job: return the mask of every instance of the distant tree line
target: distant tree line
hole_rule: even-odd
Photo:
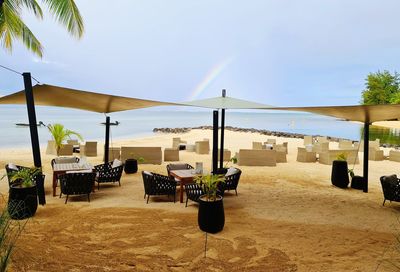
[[[380,104],[400,104],[400,75],[395,71],[392,75],[389,71],[385,70],[382,72],[370,73],[366,79],[366,88],[362,93],[362,97],[361,104],[367,105]]]

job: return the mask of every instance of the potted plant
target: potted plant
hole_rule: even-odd
[[[347,188],[347,187],[349,183],[349,173],[347,161],[347,154],[345,153],[340,153],[333,162],[332,165],[331,181],[333,185],[342,188]]]
[[[82,142],[83,140],[82,136],[78,133],[67,129],[61,124],[55,123],[57,124],[51,124],[47,126],[50,133],[51,133],[52,137],[55,142],[56,152],[57,152],[57,156],[59,156],[60,150],[62,148],[63,144],[66,140],[71,138],[72,134],[78,137]]]
[[[198,223],[201,230],[210,233],[216,233],[222,230],[224,226],[225,220],[223,202],[223,197],[220,195],[218,195],[218,185],[224,182],[225,180],[223,175],[217,175],[214,174],[210,175],[205,175],[196,177],[195,180],[201,187],[205,195],[200,196],[199,200]]]
[[[8,211],[12,219],[24,219],[33,216],[36,212],[38,204],[37,193],[36,176],[41,175],[41,168],[23,168],[18,171],[11,173],[9,178],[10,178],[11,183],[9,191],[8,207]]]
[[[145,161],[143,157],[137,157],[139,158],[134,158],[126,159],[124,167],[124,171],[126,174],[130,174],[135,173],[138,171],[138,163],[142,163]]]

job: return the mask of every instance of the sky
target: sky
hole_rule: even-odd
[[[400,71],[399,0],[328,0],[324,1],[316,0],[245,0],[117,0],[113,1],[97,0],[75,0],[85,22],[85,33],[82,39],[76,40],[46,12],[44,20],[38,20],[28,13],[24,13],[24,20],[44,46],[44,57],[40,59],[25,49],[19,42],[15,42],[12,54],[0,49],[0,64],[22,72],[29,72],[42,83],[92,91],[139,98],[176,102],[220,96],[222,89],[226,89],[229,96],[276,106],[348,105],[359,103],[368,73],[385,70]],[[23,89],[22,77],[0,68],[0,94],[4,95]]]

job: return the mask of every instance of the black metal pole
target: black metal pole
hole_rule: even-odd
[[[212,171],[215,175],[217,173],[218,167],[218,110],[214,110],[213,113],[213,140],[212,159]]]
[[[369,157],[369,121],[366,121],[364,125],[364,150],[363,167],[363,171],[364,185],[363,192],[367,193],[368,191],[368,169],[369,161],[368,163]]]
[[[105,142],[104,159],[104,163],[108,163],[109,153],[109,143],[110,125],[110,118],[108,115],[106,118],[106,123],[105,138]]]
[[[225,109],[222,109],[221,112],[221,130],[220,147],[220,166],[221,170],[223,168],[224,156],[224,138],[225,120]]]
[[[36,117],[34,100],[32,83],[31,78],[31,73],[23,73],[26,100],[30,131],[33,157],[34,162],[34,166],[39,168],[42,167],[40,150],[38,133],[37,126],[37,122]],[[44,181],[38,182],[37,186],[39,201],[39,203],[43,205],[45,204]]]

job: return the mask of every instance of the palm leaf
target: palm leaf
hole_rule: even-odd
[[[0,8],[0,41],[2,45],[6,50],[11,51],[13,43],[13,39],[20,39],[29,50],[36,54],[40,57],[42,57],[43,49],[41,44],[39,41],[30,30],[23,22],[20,16],[20,8],[17,4],[12,1],[5,1]]]
[[[82,37],[84,31],[84,27],[83,20],[77,7],[73,0],[43,0],[48,5],[50,10],[54,15],[59,22],[65,26],[70,33],[78,38]]]
[[[43,17],[43,13],[41,8],[37,2],[36,0],[14,0],[10,2],[15,2],[18,6],[27,8],[33,12],[37,18],[42,19]],[[4,0],[8,2],[11,0]]]

